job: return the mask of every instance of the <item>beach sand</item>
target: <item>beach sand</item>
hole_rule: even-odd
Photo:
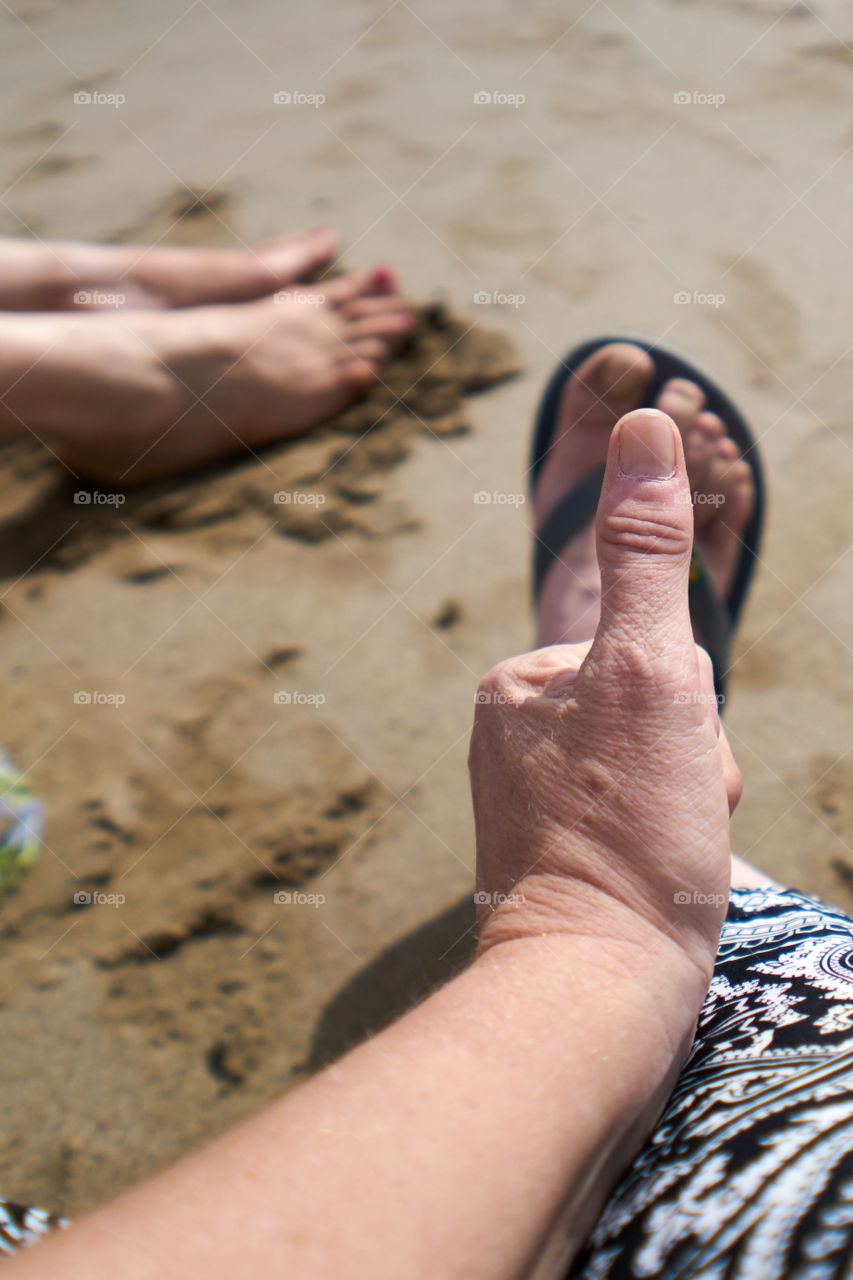
[[[74,1216],[204,1140],[301,1079],[353,1031],[339,994],[386,948],[472,891],[473,843],[465,759],[478,676],[531,641],[525,459],[532,408],[553,362],[577,340],[604,331],[655,333],[694,355],[736,396],[759,435],[772,495],[759,575],[739,635],[725,721],[746,782],[733,836],[739,852],[787,883],[853,908],[851,763],[853,443],[849,225],[851,18],[841,5],[667,3],[492,5],[335,4],[311,10],[256,2],[138,3],[120,15],[104,0],[69,7],[43,0],[0,17],[7,53],[0,231],[12,235],[235,246],[324,221],[341,230],[348,265],[393,262],[424,311],[426,343],[394,372],[393,389],[316,437],[111,503],[73,501],[82,490],[37,443],[3,452],[0,639],[7,674],[3,740],[47,804],[46,850],[20,892],[0,907],[0,997],[4,1034],[0,1192]],[[422,984],[458,938],[427,929],[399,973]],[[371,987],[355,1021],[377,1025],[394,992]]]

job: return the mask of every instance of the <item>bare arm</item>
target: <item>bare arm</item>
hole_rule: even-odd
[[[608,1189],[651,1128],[684,1059],[712,969],[729,877],[728,807],[739,785],[719,731],[709,667],[694,648],[686,604],[693,520],[681,447],[673,426],[661,441],[661,414],[643,410],[622,420],[614,434],[599,515],[599,547],[603,584],[601,625],[592,646],[557,646],[502,663],[485,680],[472,740],[471,766],[477,824],[479,883],[497,909],[483,912],[479,954],[468,971],[335,1067],[216,1143],[7,1266],[10,1280],[230,1280],[234,1275],[354,1280],[506,1280],[558,1278],[593,1223]],[[660,473],[623,473],[618,448],[630,420],[649,445],[640,451],[644,469],[661,449]]]
[[[702,989],[695,971],[675,997],[666,955],[628,947],[603,963],[601,949],[585,940],[549,936],[491,949],[453,983],[323,1075],[214,1144],[7,1266],[11,1280],[136,1280],[143,1277],[232,1280],[233,1276],[323,1278],[489,1278],[526,1275],[561,1217],[555,1248],[573,1250],[592,1223],[606,1190],[652,1125],[686,1051]]]

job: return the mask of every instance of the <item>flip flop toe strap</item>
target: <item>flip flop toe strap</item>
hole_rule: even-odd
[[[727,609],[714,593],[710,577],[701,558],[694,549],[690,567],[689,596],[690,615],[697,638],[710,655],[713,665],[715,689],[720,703],[724,700],[728,673],[732,628]]]
[[[554,561],[558,559],[571,541],[580,531],[594,520],[606,469],[603,465],[588,472],[557,504],[547,517],[535,538],[534,548],[533,583],[534,602],[538,602],[544,580]]]

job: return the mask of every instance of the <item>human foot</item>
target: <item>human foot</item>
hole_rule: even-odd
[[[640,405],[653,373],[652,359],[638,347],[618,342],[599,349],[586,360],[568,382],[562,395],[552,444],[541,470],[533,497],[533,519],[537,534],[561,499],[591,470],[605,463],[612,429],[621,416]],[[549,568],[537,604],[537,646],[582,642],[594,634],[600,613],[601,581],[596,551],[594,526],[592,521],[569,542]]]
[[[752,470],[733,439],[727,436],[725,425],[720,417],[705,410],[705,396],[696,384],[685,379],[672,379],[661,389],[656,405],[672,417],[681,432],[690,481],[694,516],[694,541],[717,598],[725,601],[733,582],[742,549],[742,536],[754,508],[755,492]]]
[[[234,452],[305,433],[336,415],[368,390],[414,323],[410,306],[398,292],[395,275],[386,267],[294,291],[289,300],[270,298],[242,304],[171,310],[0,318],[0,385],[9,388],[0,398],[0,429],[6,438],[32,434],[43,441],[76,472],[115,485],[125,485],[209,463]]]
[[[0,238],[0,309],[13,311],[201,306],[221,302],[250,301],[309,278],[336,256],[339,238],[329,228],[317,227],[308,232],[281,236],[246,251],[160,246],[107,245]]]
[[[673,418],[682,434],[694,508],[695,543],[718,600],[726,597],[735,574],[742,545],[742,535],[752,512],[755,498],[752,471],[717,415],[704,411],[705,397],[697,385],[684,379],[673,379],[663,386],[655,405]],[[571,488],[606,458],[610,432],[620,416],[641,404],[653,373],[652,360],[640,347],[618,342],[598,349],[565,386],[553,445],[542,468],[533,503],[535,527],[540,532],[548,515]],[[600,579],[592,523],[569,542],[548,571],[539,600],[537,616],[538,644],[573,643],[588,639],[594,632],[600,613]]]

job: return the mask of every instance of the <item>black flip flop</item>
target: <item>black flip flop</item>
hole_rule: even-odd
[[[695,548],[690,575],[690,613],[712,659],[717,693],[724,699],[730,645],[752,578],[759,549],[764,520],[765,494],[762,466],[754,436],[738,408],[710,377],[672,349],[654,341],[630,335],[595,338],[575,348],[559,363],[544,392],[534,428],[530,467],[531,495],[553,442],[563,391],[570,378],[596,350],[614,343],[629,343],[648,353],[654,364],[654,373],[641,407],[652,407],[663,385],[672,378],[686,378],[698,385],[706,397],[706,410],[718,414],[752,470],[755,494],[754,509],[742,536],[741,555],[728,596],[722,602],[714,595],[709,576]],[[592,469],[560,501],[547,518],[535,541],[533,572],[534,601],[538,600],[547,571],[571,540],[594,519],[605,470],[603,465]]]

